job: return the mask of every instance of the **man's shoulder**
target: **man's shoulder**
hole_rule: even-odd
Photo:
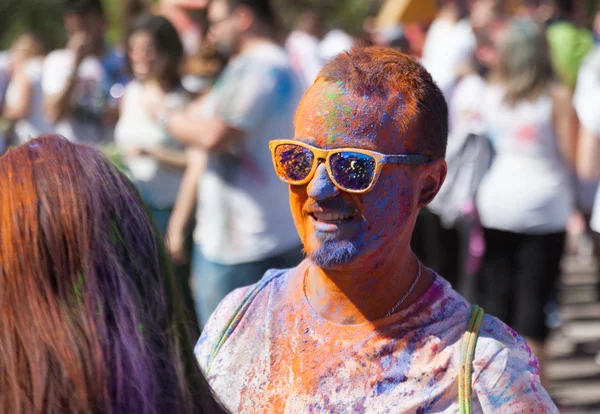
[[[507,353],[522,352],[520,351],[530,352],[523,338],[516,332],[497,318],[485,312],[484,308],[484,315],[480,328],[476,351],[476,360],[488,360],[503,352]],[[432,289],[431,293],[437,300],[431,299],[427,301],[436,303],[430,306],[442,306],[446,309],[453,309],[451,318],[457,318],[463,321],[466,330],[466,325],[469,319],[469,314],[472,310],[471,303],[451,287],[451,285],[438,274],[434,286],[437,289]]]
[[[510,377],[523,372],[517,371],[530,371],[532,375],[539,376],[539,366],[535,355],[528,346],[524,338],[507,325],[492,315],[485,314],[481,326],[475,354],[474,365],[475,369],[474,378],[479,378],[487,384],[494,383],[504,376]]]
[[[222,307],[235,311],[237,309],[241,306],[243,302],[262,294],[267,290],[275,283],[284,279],[286,279],[291,269],[271,269],[264,274],[260,281],[255,284],[237,289],[233,291],[225,297],[217,309],[217,311]]]
[[[486,315],[483,319],[473,365],[473,377],[474,391],[477,395],[485,412],[531,412],[558,413],[556,407],[541,384],[539,363],[535,355],[528,346],[523,337],[499,320],[491,315]]]
[[[255,301],[263,295],[268,295],[273,288],[280,289],[286,282],[294,269],[273,269],[266,272],[262,279],[257,283],[253,285],[237,289],[233,291],[225,297],[211,316],[200,337],[195,349],[196,355],[201,365],[206,363],[214,346],[224,335],[228,336],[232,335],[235,328],[235,323],[239,322],[249,310]]]

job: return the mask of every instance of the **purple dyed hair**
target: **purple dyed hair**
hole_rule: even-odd
[[[132,184],[95,149],[71,143],[57,135],[36,139],[5,154],[0,161],[0,413],[216,413],[225,412],[215,400],[194,358],[181,304],[162,243],[153,230],[139,195]]]

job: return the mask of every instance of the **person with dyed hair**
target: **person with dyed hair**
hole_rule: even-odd
[[[196,347],[196,354],[213,388],[229,410],[247,413],[281,412],[292,413],[355,412],[359,413],[500,412],[557,413],[557,409],[540,383],[537,361],[522,337],[457,294],[441,276],[424,267],[409,247],[418,212],[436,196],[446,176],[447,107],[442,93],[425,69],[413,59],[391,48],[371,47],[353,49],[326,63],[314,85],[307,91],[296,113],[295,136],[271,141],[270,147],[277,176],[289,185],[291,212],[308,258],[294,269],[269,271],[257,285],[236,290],[226,297],[210,319]]]
[[[0,412],[15,414],[45,413],[52,414],[95,413],[226,413],[215,400],[194,358],[180,303],[163,245],[151,225],[141,199],[134,186],[95,149],[71,143],[58,136],[40,137],[10,151],[0,158],[0,379]]]

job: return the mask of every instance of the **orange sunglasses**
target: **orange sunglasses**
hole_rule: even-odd
[[[372,190],[380,175],[382,167],[386,164],[415,166],[426,164],[432,160],[430,156],[417,154],[413,155],[386,155],[374,151],[352,148],[341,148],[329,150],[324,150],[295,140],[274,140],[269,143],[275,169],[278,176],[283,182],[292,185],[305,185],[312,179],[320,160],[324,161],[330,179],[338,189],[351,193],[364,193]]]

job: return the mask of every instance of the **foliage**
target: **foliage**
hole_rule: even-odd
[[[17,37],[26,30],[30,30],[37,34],[44,43],[45,47],[50,50],[64,43],[65,39],[60,10],[61,0],[0,0],[0,48],[7,48],[12,42]]]
[[[65,37],[61,16],[61,6],[62,0],[0,0],[0,49],[6,49],[16,37],[27,29],[35,31],[43,39],[48,49],[52,49],[64,45]],[[312,8],[318,10],[324,18],[328,28],[339,27],[353,34],[360,34],[365,17],[374,15],[385,0],[273,0],[287,28],[293,28],[299,13],[308,8]],[[109,43],[114,44],[120,41],[122,28],[120,15],[125,3],[133,0],[103,0],[109,21],[108,37]],[[596,0],[585,0],[585,12],[590,17],[596,8]],[[159,0],[145,0],[149,2],[154,2]]]
[[[0,49],[6,49],[18,35],[29,29],[34,30],[44,41],[46,47],[50,50],[64,45],[65,35],[61,15],[61,8],[62,0],[0,0]],[[384,0],[273,0],[287,28],[293,28],[297,15],[304,10],[311,7],[320,11],[324,17],[329,28],[340,27],[354,34],[360,33],[364,18],[375,13]],[[122,29],[120,15],[123,5],[127,0],[103,0],[109,21],[108,36],[109,43],[114,44],[120,41]]]
[[[287,28],[293,28],[298,14],[307,9],[311,8],[320,12],[324,19],[328,28],[341,28],[354,35],[360,34],[363,28],[363,22],[366,17],[373,16],[383,3],[383,0],[274,0],[275,3]]]

